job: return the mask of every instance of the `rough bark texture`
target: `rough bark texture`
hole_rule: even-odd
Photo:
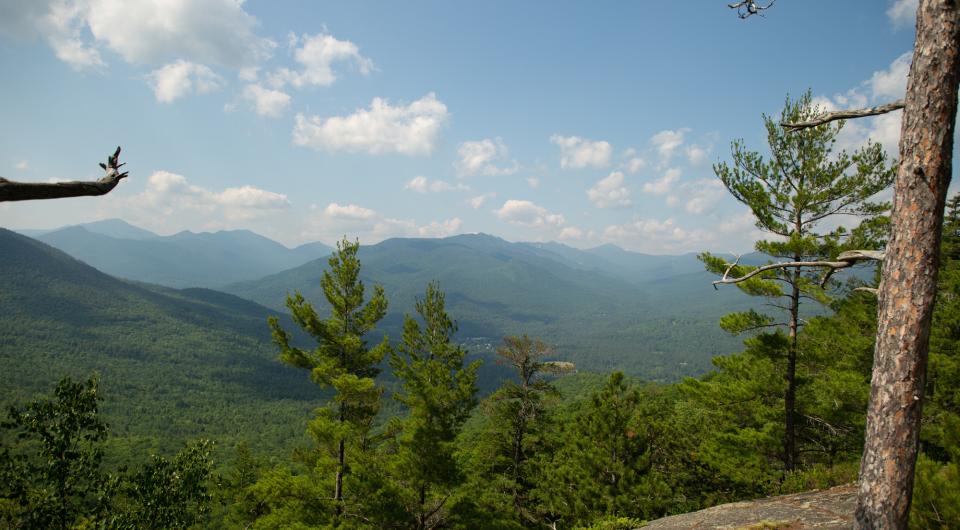
[[[99,196],[110,192],[124,178],[128,176],[127,172],[119,173],[119,168],[124,164],[117,164],[121,148],[118,147],[113,155],[108,157],[107,164],[100,164],[106,173],[102,178],[96,181],[77,181],[50,183],[28,183],[11,181],[0,177],[0,202],[62,198],[84,196]]]
[[[959,0],[921,0],[918,7],[916,41],[905,102],[900,141],[900,164],[895,184],[892,215],[892,230],[883,265],[883,275],[879,291],[878,326],[864,454],[861,463],[856,520],[856,529],[898,529],[907,527],[917,453],[930,328],[936,289],[940,236],[946,192],[950,181],[960,65],[958,54]]]

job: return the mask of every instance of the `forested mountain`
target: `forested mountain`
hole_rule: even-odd
[[[283,451],[303,436],[304,420],[320,398],[318,390],[295,371],[279,363],[265,322],[269,309],[230,295],[204,289],[175,289],[125,282],[107,275],[47,245],[0,228],[0,274],[5,279],[0,298],[0,402],[20,401],[52,387],[64,374],[82,380],[99,371],[103,393],[110,397],[104,411],[118,443],[172,449],[188,438],[207,437],[229,445],[240,437],[263,449]]]
[[[714,278],[706,272],[690,272],[686,266],[670,270],[669,261],[682,258],[666,257],[654,269],[681,271],[673,275],[637,271],[633,281],[614,273],[600,256],[556,244],[511,243],[490,235],[474,234],[438,239],[392,239],[360,249],[364,282],[383,285],[390,305],[388,315],[381,325],[392,337],[398,337],[402,314],[413,312],[413,302],[429,281],[438,280],[447,294],[447,306],[460,324],[459,338],[475,349],[488,352],[505,335],[522,333],[549,338],[561,356],[582,369],[604,371],[617,368],[648,379],[671,380],[708,370],[712,356],[733,352],[741,342],[718,329],[715,322],[728,310],[745,307],[746,297],[733,289],[714,290],[710,283]],[[319,280],[328,263],[322,258],[290,270],[253,281],[239,282],[223,289],[285,313],[285,295],[298,291],[322,308]],[[635,255],[652,262],[662,257]]]
[[[247,230],[239,230],[197,233],[186,231],[169,236],[160,236],[114,219],[82,225],[71,226],[47,232],[23,231],[24,233],[64,251],[102,271],[118,277],[174,287],[205,287],[212,288],[236,281],[252,279],[277,272],[329,254],[330,248],[320,243],[309,243],[293,249]]]

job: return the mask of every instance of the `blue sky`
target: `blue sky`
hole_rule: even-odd
[[[342,2],[237,0],[0,0],[0,117],[0,175],[12,180],[46,181],[98,178],[98,162],[119,143],[132,176],[106,197],[0,204],[0,227],[41,229],[116,216],[159,233],[247,228],[290,245],[317,240],[330,243],[344,235],[368,244],[393,236],[440,236],[483,231],[514,241],[559,241],[582,248],[611,242],[628,249],[661,254],[704,250],[744,252],[758,236],[746,209],[728,196],[712,173],[711,164],[729,159],[729,141],[742,137],[750,148],[764,149],[761,113],[778,113],[786,96],[811,89],[821,104],[840,108],[896,99],[903,93],[913,39],[912,0],[780,1],[762,17],[740,20],[721,1],[547,2]],[[853,150],[870,137],[896,152],[899,114],[849,124],[839,143]]]

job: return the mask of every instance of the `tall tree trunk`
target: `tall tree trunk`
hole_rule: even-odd
[[[796,427],[795,423],[796,415],[796,370],[798,351],[797,340],[799,320],[799,305],[800,291],[799,287],[800,275],[800,268],[795,268],[792,274],[790,305],[790,317],[788,333],[789,344],[787,353],[788,357],[786,378],[787,384],[785,399],[784,465],[787,471],[793,471],[796,466]],[[794,261],[799,261],[801,257],[797,256]]]
[[[343,506],[343,477],[345,465],[345,440],[341,438],[338,444],[338,462],[335,483],[335,491],[334,495],[336,516],[338,517],[342,514]],[[339,409],[339,421],[342,425],[345,420],[346,413],[345,410],[346,405],[341,403]]]
[[[916,41],[905,100],[900,143],[900,164],[894,187],[891,238],[886,251],[878,302],[878,327],[866,431],[866,443],[861,463],[856,520],[857,529],[901,529],[907,527],[917,453],[931,321],[936,291],[940,236],[946,192],[951,178],[953,142],[960,77],[960,7],[957,0],[920,0],[917,16]]]

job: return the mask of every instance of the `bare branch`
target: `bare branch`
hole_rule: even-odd
[[[852,119],[880,115],[905,108],[903,99],[879,106],[865,108],[830,112],[823,113],[809,120],[791,123],[782,122],[781,126],[788,130],[793,131],[822,125],[833,121],[845,119]]]
[[[806,267],[825,268],[829,269],[821,281],[821,287],[823,286],[835,270],[851,267],[860,261],[869,260],[883,260],[884,251],[853,250],[844,252],[838,255],[835,261],[798,261],[775,263],[759,267],[738,278],[729,278],[729,272],[738,264],[740,257],[738,256],[735,262],[729,266],[721,279],[713,282],[714,287],[720,284],[733,284],[745,281],[761,273],[776,269]]]
[[[99,196],[110,192],[124,178],[128,176],[128,172],[119,172],[119,168],[126,164],[117,163],[122,149],[118,146],[114,154],[108,157],[106,164],[99,164],[105,171],[104,177],[96,181],[75,181],[51,183],[28,183],[11,181],[0,177],[0,202],[29,200],[48,199],[85,196]]]
[[[853,291],[866,292],[876,295],[878,294],[878,289],[876,288],[864,287],[856,287],[858,288],[853,289]]]
[[[767,5],[763,6],[759,5],[753,0],[743,0],[735,3],[728,4],[729,8],[737,10],[739,18],[744,19],[748,18],[753,15],[757,15],[764,16],[759,12],[769,8],[774,4],[775,0],[771,0]]]

